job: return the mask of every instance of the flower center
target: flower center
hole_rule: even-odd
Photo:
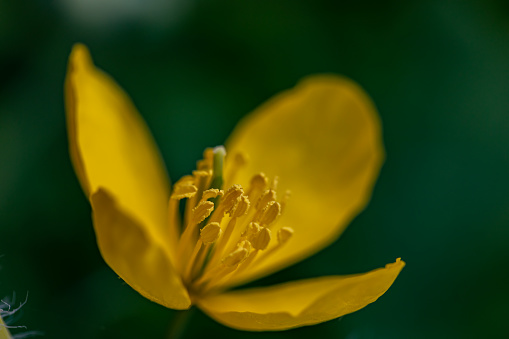
[[[246,270],[258,266],[282,247],[292,237],[293,228],[277,226],[277,221],[284,209],[289,196],[289,190],[279,202],[276,194],[278,178],[268,179],[262,172],[253,176],[246,190],[240,185],[236,184],[223,189],[223,165],[226,154],[224,147],[220,146],[213,149],[209,148],[204,151],[204,159],[197,162],[197,169],[174,184],[169,205],[170,222],[181,231],[177,252],[177,265],[184,282],[192,294],[202,295],[226,288],[233,279]],[[232,182],[237,172],[246,162],[246,157],[241,154],[235,154],[232,160],[233,164],[225,175],[228,182]]]

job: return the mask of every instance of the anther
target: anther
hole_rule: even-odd
[[[281,245],[287,242],[292,236],[294,232],[293,228],[287,227],[282,227],[278,232],[278,243]]]
[[[212,202],[208,201],[204,201],[200,203],[193,209],[193,214],[192,223],[194,224],[198,224],[202,222],[204,220],[211,214],[214,209],[214,205]]]
[[[191,175],[185,175],[179,179],[175,184],[175,185],[188,184],[192,184],[194,181],[194,177]]]
[[[213,266],[217,261],[219,261],[229,241],[235,227],[237,219],[236,218],[232,218],[229,222],[221,236],[219,240],[216,242],[213,255],[212,256],[209,261],[209,264]],[[211,219],[215,218],[213,216]]]
[[[213,165],[213,148],[206,148],[203,153],[203,159],[198,161],[197,164],[197,169],[200,170],[211,170]]]
[[[221,228],[219,224],[220,223],[213,222],[215,223],[210,223],[208,224],[200,230],[200,238],[203,243],[207,245],[212,243],[216,241],[219,237],[221,233]]]
[[[235,199],[240,196],[243,192],[243,189],[241,185],[235,184],[228,188],[225,193],[223,199],[223,201],[226,201],[231,199]]]
[[[220,203],[219,208],[222,212],[223,213],[230,213],[237,204],[239,201],[239,197],[244,193],[242,187],[239,185],[233,185],[225,192],[223,197],[221,199]],[[222,217],[222,215],[221,215],[217,217]]]
[[[256,209],[262,209],[266,207],[269,202],[277,200],[276,199],[276,192],[273,190],[266,190],[262,195],[257,202],[256,207]]]
[[[259,188],[263,189],[266,187],[268,180],[264,173],[258,173],[251,178],[250,185],[254,188]]]
[[[222,263],[226,266],[228,267],[232,267],[236,266],[242,262],[248,255],[248,251],[247,249],[242,247],[238,247],[237,249],[222,259]]]
[[[257,266],[259,265],[270,257],[284,246],[292,236],[294,232],[293,228],[287,227],[282,227],[278,232],[277,236],[278,240],[278,244],[275,244],[277,245],[271,247],[262,253],[262,255],[257,258],[252,264],[252,267]]]
[[[202,195],[201,201],[205,201],[210,199],[215,198],[222,196],[224,193],[224,191],[217,189],[209,189],[205,191],[204,191]]]
[[[263,213],[260,219],[260,224],[264,226],[269,226],[280,214],[281,210],[281,206],[278,202],[272,201],[270,201],[265,208],[264,207]]]
[[[249,188],[247,194],[250,198],[252,201],[255,197],[256,199],[260,193],[266,188],[268,181],[267,177],[262,173],[260,173],[253,176],[250,182]]]
[[[240,235],[244,238],[249,238],[261,230],[262,227],[256,222],[251,222],[246,228],[244,232]]]
[[[197,187],[191,184],[187,184],[183,183],[184,184],[175,184],[173,188],[173,191],[171,195],[171,199],[181,200],[181,199],[193,197],[196,193],[197,191]]]
[[[249,253],[252,249],[253,247],[250,241],[246,240],[241,241],[238,245],[238,246],[246,249],[248,253],[249,255]]]
[[[259,250],[265,250],[270,242],[271,238],[271,233],[270,229],[263,227],[259,230],[259,231],[250,237],[250,241],[254,249]]]
[[[195,178],[195,180],[201,177],[209,177],[211,175],[211,171],[209,170],[193,170],[192,173]]]
[[[234,155],[234,159],[233,160],[235,165],[238,166],[243,166],[247,164],[248,160],[247,156],[245,153],[239,152]]]
[[[198,203],[203,191],[208,187],[208,183],[210,180],[211,174],[211,170],[195,170],[193,172],[194,184],[197,189],[197,194],[188,200],[185,207],[184,218],[184,223],[187,225],[192,218],[192,214],[193,210]]]
[[[212,176],[212,171],[210,170],[204,171],[206,170],[195,170],[191,173],[193,173],[194,181],[195,184],[198,188],[200,192],[208,188],[208,186]]]
[[[247,196],[243,195],[242,195],[236,206],[235,210],[233,213],[233,217],[240,217],[246,214],[249,208],[250,204],[250,202]]]

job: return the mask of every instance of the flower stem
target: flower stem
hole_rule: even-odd
[[[184,333],[188,323],[191,317],[194,312],[194,307],[190,308],[191,309],[180,311],[176,311],[172,319],[170,327],[168,331],[168,339],[179,339]]]

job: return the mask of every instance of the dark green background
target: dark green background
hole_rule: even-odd
[[[120,17],[120,9],[105,15],[109,24],[101,25],[79,20],[61,8],[66,1],[0,0],[0,256],[0,295],[31,293],[17,324],[43,332],[47,338],[164,338],[175,312],[144,299],[122,281],[104,264],[96,245],[90,218],[90,207],[80,189],[68,158],[62,90],[67,60],[73,42],[87,43],[97,64],[113,76],[125,88],[152,129],[173,180],[192,170],[204,147],[222,144],[238,120],[271,96],[294,85],[304,75],[326,72],[345,74],[360,83],[375,101],[382,117],[387,158],[369,205],[354,221],[338,241],[315,256],[259,282],[265,284],[315,276],[365,272],[401,257],[408,263],[391,289],[377,302],[356,313],[320,325],[283,332],[263,333],[239,332],[222,326],[196,311],[185,335],[230,338],[283,338],[308,337],[361,339],[368,338],[494,338],[508,336],[509,272],[509,7],[505,1],[328,1],[264,0],[194,1],[187,6],[156,11],[162,20]]]

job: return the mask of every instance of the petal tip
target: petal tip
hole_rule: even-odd
[[[87,46],[81,43],[77,43],[73,45],[69,60],[69,64],[71,67],[75,67],[84,66],[92,64],[92,61],[91,56],[89,50]]]
[[[400,259],[402,258],[397,258],[395,262],[394,263],[390,263],[385,265],[385,268],[388,269],[394,268],[400,270],[406,265],[406,264],[407,263]]]

